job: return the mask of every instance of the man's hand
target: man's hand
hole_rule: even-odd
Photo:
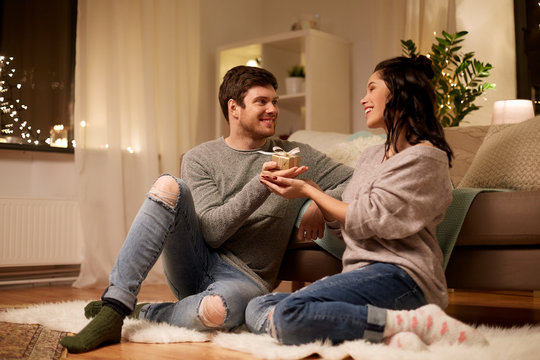
[[[305,241],[314,240],[318,238],[322,238],[324,235],[325,223],[323,215],[316,203],[312,201],[306,210],[302,217],[298,232],[296,236],[299,241]]]

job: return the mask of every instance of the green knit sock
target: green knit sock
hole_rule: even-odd
[[[96,300],[98,301],[93,301],[87,304],[84,309],[85,315],[86,318],[91,319],[89,318],[94,318],[101,310],[103,306],[102,304],[102,300]],[[128,317],[137,319],[139,315],[142,307],[149,303],[141,303],[136,305],[134,312]]]
[[[121,333],[124,317],[108,306],[104,306],[92,321],[76,335],[65,337],[59,342],[64,346],[72,353],[80,353],[89,351],[97,348],[101,345],[121,342]]]
[[[96,301],[92,301],[86,305],[84,309],[85,317],[88,319],[94,318],[101,310],[103,306],[102,304],[102,300],[98,300]]]

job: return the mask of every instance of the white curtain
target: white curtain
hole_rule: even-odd
[[[447,32],[452,33],[456,31],[456,0],[407,0],[406,7],[405,35],[404,40],[411,39],[417,44],[418,53],[426,54],[431,48],[431,46],[435,39],[434,32],[440,37],[443,30]]]
[[[77,48],[74,111],[76,147],[75,154],[82,227],[85,247],[81,273],[74,286],[80,287],[105,285],[116,257],[134,217],[152,183],[161,172],[177,175],[179,155],[195,145],[199,75],[199,6],[197,0],[78,0]],[[161,266],[156,266],[148,281],[163,281]]]

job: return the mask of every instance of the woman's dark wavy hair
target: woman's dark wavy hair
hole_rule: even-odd
[[[453,153],[445,139],[443,129],[435,114],[435,93],[430,80],[434,75],[430,60],[426,57],[421,55],[416,57],[396,57],[381,62],[376,66],[374,71],[379,73],[381,78],[385,83],[390,92],[384,112],[384,119],[387,130],[387,137],[385,148],[387,152],[390,148],[397,153],[397,141],[401,133],[405,132],[407,142],[414,145],[424,141],[429,141],[436,147],[447,153],[450,167]]]

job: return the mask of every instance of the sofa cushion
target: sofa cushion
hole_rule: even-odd
[[[490,126],[464,126],[462,127],[450,127],[444,128],[445,137],[452,150],[453,150],[454,156],[450,170],[450,176],[455,188],[459,184],[470,166],[475,155],[481,145],[484,138],[488,131]]]
[[[320,151],[324,153],[327,153],[329,149],[336,144],[346,141],[352,135],[341,133],[333,132],[329,132],[309,130],[299,130],[290,135],[288,140],[293,141],[299,142],[307,144]]]
[[[458,187],[489,188],[501,188],[521,190],[540,190],[540,116],[539,116],[518,124],[491,126],[470,167]]]
[[[374,145],[385,142],[386,134],[367,131],[359,131],[353,134],[349,134],[308,130],[298,130],[289,136],[289,140],[305,143],[326,154],[334,160],[354,168],[363,150],[368,147]]]

